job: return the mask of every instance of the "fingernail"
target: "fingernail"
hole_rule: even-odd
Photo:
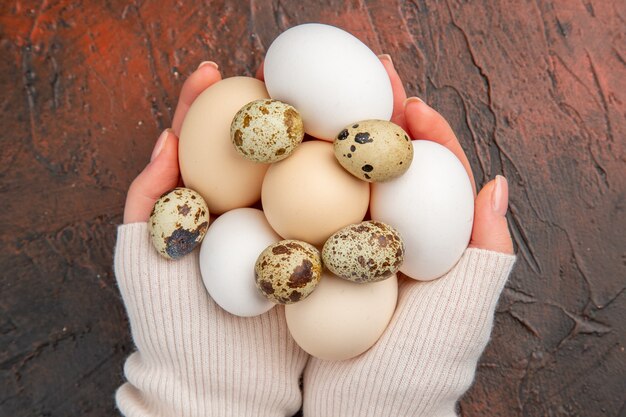
[[[378,55],[378,58],[382,60],[385,60],[391,63],[393,67],[393,61],[390,55],[388,54],[380,54],[382,55]]]
[[[199,64],[198,69],[199,69],[204,66],[208,65],[218,70],[219,68],[218,64],[212,61],[204,61]]]
[[[508,183],[505,177],[497,175],[495,179],[495,185],[492,194],[492,211],[503,218],[506,214],[508,207]]]
[[[413,96],[408,98],[404,101],[404,107],[405,107],[410,103],[425,103],[423,100],[417,97]]]
[[[156,143],[151,156],[150,161],[151,162],[158,157],[164,146],[171,131],[171,129],[167,128],[169,129],[164,130],[159,137]]]

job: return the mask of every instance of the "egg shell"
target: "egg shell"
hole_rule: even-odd
[[[378,57],[361,41],[349,33],[333,26],[312,23],[292,27],[284,32],[275,39],[268,49],[264,63],[264,78],[270,97],[292,104],[299,111],[303,119],[306,133],[318,138],[331,141],[343,127],[357,120],[376,119],[390,120],[393,108],[393,96],[389,77]]]
[[[301,142],[304,136],[303,122],[297,110],[288,104],[276,100],[262,99],[247,104],[238,111],[231,124],[231,138],[236,150],[245,158],[256,162],[271,163],[287,158]]]
[[[384,182],[400,176],[409,169],[413,156],[413,145],[407,133],[399,126],[391,122],[383,120],[365,120],[347,126],[338,134],[334,142],[335,155],[340,164],[349,172],[358,178],[370,182]]]
[[[293,240],[283,240],[268,247],[260,254],[255,266],[255,272],[256,284],[259,291],[271,301],[280,304],[291,304],[302,300],[309,296],[318,284],[322,270],[322,262],[320,253],[315,247],[305,242]]]
[[[161,255],[169,259],[178,259],[189,253],[202,241],[208,228],[209,222],[209,210],[203,198],[196,192],[190,189],[179,187],[161,196],[153,206],[148,223],[150,236],[154,246]]]
[[[360,222],[365,216],[369,202],[369,187],[367,183],[359,180],[344,170],[335,159],[331,143],[316,140],[302,143],[289,158],[272,165],[265,176],[262,189],[262,204],[267,219],[276,232],[285,239],[301,240],[320,247],[334,232],[347,225]]]
[[[230,136],[230,128],[233,118],[240,108],[249,102],[259,99],[269,98],[263,83],[257,79],[246,77],[232,77],[220,81],[205,90],[196,98],[186,114],[181,130],[179,144],[179,162],[182,179],[186,187],[194,189],[201,194],[207,203],[212,214],[220,214],[232,209],[251,205],[259,199],[262,181],[268,165],[253,162],[242,157],[233,147]]]
[[[324,245],[322,252],[322,258],[325,266],[337,276],[355,282],[377,282],[388,278],[397,272],[404,259],[404,248],[402,240],[398,232],[388,225],[381,222],[371,221],[366,221],[359,224],[347,226],[331,236]]]
[[[281,239],[271,228],[260,210],[249,208],[241,208],[229,211],[216,219],[209,229],[201,246],[199,258],[201,275],[205,286],[213,300],[225,310],[234,315],[245,317],[255,316],[266,312],[275,305],[259,293],[255,283],[254,268],[257,257],[266,247]]]
[[[374,283],[359,284],[341,279],[325,270],[316,290],[306,299],[298,303],[285,306],[285,313],[288,327],[296,343],[311,355],[324,360],[345,360],[363,353],[375,344],[389,324],[396,307],[398,287],[396,274],[386,280]]]
[[[401,235],[405,245],[405,260],[399,271],[416,280],[431,280],[439,277],[451,269],[459,259],[468,245],[472,229],[474,212],[474,197],[470,180],[462,164],[450,150],[434,142],[423,140],[414,141],[414,157],[409,170],[403,175],[389,182],[372,184],[372,192],[370,208],[371,218],[392,225]]]

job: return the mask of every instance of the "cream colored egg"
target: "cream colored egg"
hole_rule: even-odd
[[[231,77],[218,82],[201,93],[193,102],[184,120],[180,134],[179,149],[179,160],[181,175],[186,186],[195,190],[201,194],[207,203],[212,214],[220,214],[232,209],[251,205],[260,198],[262,180],[269,165],[252,162],[242,157],[233,147],[230,136],[230,127],[234,116],[242,106],[254,100],[268,98],[263,82],[256,79],[247,77]]]
[[[186,188],[177,188],[160,197],[153,207],[148,223],[150,235],[154,246],[161,255],[169,259],[178,259],[189,253],[202,241],[208,228],[209,222],[209,210],[203,198],[196,191]]]
[[[287,324],[291,334],[300,347],[313,356],[326,360],[345,360],[363,353],[376,343],[387,327],[395,310],[397,299],[398,284],[396,275],[383,281],[372,283],[359,284],[341,279],[328,272],[324,272],[317,288],[308,298],[298,303],[285,306]]]
[[[301,142],[304,136],[303,122],[297,110],[288,104],[275,100],[262,100],[254,101],[245,105],[235,116],[231,125],[231,138],[236,150],[245,158],[255,162],[266,163],[272,163],[287,158]]]
[[[361,223],[345,227],[334,234],[327,240],[323,247],[322,254],[324,265],[332,272],[342,278],[356,282],[377,282],[388,278],[397,272],[404,259],[404,246],[401,238],[397,231],[385,223],[373,221],[366,221]]]
[[[391,122],[383,120],[366,120],[349,125],[338,134],[334,142],[335,155],[341,165],[353,175],[368,182],[384,182],[400,176],[408,170],[413,158],[413,145],[407,133],[399,126]]]
[[[290,157],[271,166],[264,179],[262,191],[262,204],[267,219],[276,232],[285,239],[301,240],[320,247],[331,234],[343,227],[363,220],[369,204],[369,185],[346,172],[335,159],[332,144],[324,141],[309,141],[301,144]]]
[[[320,252],[313,246],[305,242],[293,240],[284,240],[271,245],[262,252],[255,264],[255,282],[260,292],[272,302],[280,304],[291,304],[302,300],[309,296],[319,283],[322,270],[322,262]]]

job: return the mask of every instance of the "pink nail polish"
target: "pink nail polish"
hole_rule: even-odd
[[[499,216],[505,217],[508,207],[508,183],[505,177],[497,175],[495,179],[495,185],[492,194],[491,202],[492,204],[492,211]]]
[[[168,137],[169,137],[170,130],[169,128],[165,130],[164,130],[159,137],[156,143],[151,156],[150,161],[151,162],[158,157],[158,156],[162,150],[166,142]]]
[[[391,63],[393,67],[393,61],[390,55],[388,54],[380,54],[382,55],[378,55],[378,58],[382,60],[385,60]]]
[[[204,61],[199,64],[198,69],[199,69],[204,66],[208,65],[211,66],[217,70],[219,69],[219,65],[212,61]]]
[[[410,103],[425,103],[423,100],[417,97],[413,96],[408,98],[404,101],[404,107],[405,107]]]

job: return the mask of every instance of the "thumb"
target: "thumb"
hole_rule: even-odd
[[[160,136],[155,145],[150,162],[132,183],[128,191],[124,213],[124,223],[147,222],[153,207],[160,196],[178,186],[179,182],[178,149],[178,139],[171,129],[166,129]]]
[[[513,246],[507,222],[506,215],[508,207],[508,184],[505,177],[498,175],[496,178],[485,185],[478,195],[475,202],[475,214],[470,246],[472,247],[510,254],[513,254]]]

